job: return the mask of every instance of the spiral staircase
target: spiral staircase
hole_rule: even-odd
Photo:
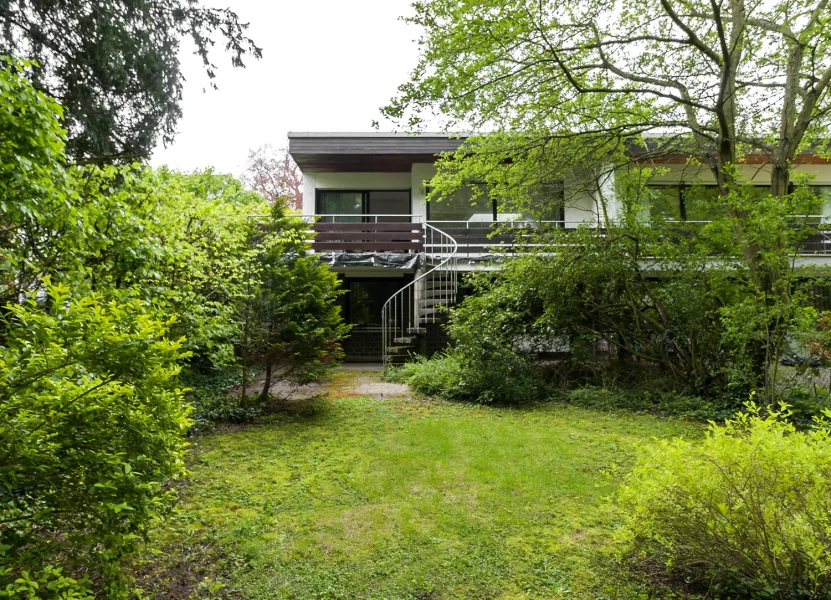
[[[382,311],[383,365],[405,363],[413,354],[426,354],[426,338],[429,326],[443,323],[446,319],[446,309],[456,303],[458,291],[458,243],[453,237],[428,223],[423,223],[423,236],[424,272],[398,291],[385,302]]]

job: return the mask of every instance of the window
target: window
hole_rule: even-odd
[[[369,280],[346,280],[348,284],[348,320],[351,324],[368,327],[381,327],[382,323],[381,316],[383,306],[387,300],[399,290],[404,284],[402,279],[392,278],[391,279]]]
[[[716,217],[725,214],[726,210],[718,201],[719,192],[717,186],[707,185],[673,185],[647,185],[647,200],[650,216],[668,220],[709,221]],[[809,209],[806,215],[817,219],[827,211],[831,215],[831,186],[813,185],[808,187],[818,199],[817,204]],[[753,187],[753,191],[760,200],[768,195],[770,190],[767,184]]]
[[[660,218],[672,221],[709,221],[725,213],[725,208],[718,202],[719,190],[717,186],[709,185],[697,185],[674,184],[670,185],[647,185],[647,203],[649,207],[649,215],[653,218]],[[754,189],[760,194],[767,193],[767,187],[758,187]]]
[[[831,185],[812,185],[810,188],[817,198],[817,202],[816,206],[811,212],[817,216],[821,216],[822,221],[830,220],[828,215],[831,215]]]
[[[649,215],[653,218],[657,217],[669,220],[684,220],[684,213],[682,209],[679,186],[648,186],[647,191],[647,203],[649,207]]]
[[[532,198],[528,216],[533,220],[557,222],[560,227],[565,226],[565,190],[563,181],[554,181],[539,186],[537,191]]]
[[[474,192],[468,187],[458,190],[454,196],[428,202],[427,207],[428,221],[448,221],[455,222],[456,226],[474,226],[478,224],[488,226],[495,222],[507,222],[521,220],[529,220],[564,221],[564,186],[562,180],[548,184],[542,185],[532,199],[529,207],[528,214],[512,211],[507,205],[490,196],[486,189],[474,199]]]
[[[488,196],[487,191],[474,198],[474,192],[468,187],[464,187],[456,192],[452,197],[428,201],[427,206],[428,221],[455,222],[456,226],[460,226],[465,223],[472,224],[490,224],[496,220],[496,202]]]
[[[376,220],[394,222],[408,221],[411,213],[410,200],[410,190],[380,190],[358,191],[316,190],[316,214],[327,215],[356,215],[353,217],[340,218],[339,221],[354,221],[359,222],[365,219],[364,215],[386,215]]]
[[[328,215],[356,215],[361,216],[364,212],[364,192],[318,191],[316,213]],[[360,217],[353,219],[347,219],[360,222]]]

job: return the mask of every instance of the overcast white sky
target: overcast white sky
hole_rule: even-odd
[[[218,66],[217,90],[210,89],[198,58],[192,55],[192,48],[184,47],[180,56],[186,80],[183,95],[183,114],[174,143],[165,149],[160,143],[151,161],[154,166],[166,164],[181,171],[210,167],[238,176],[242,172],[249,150],[268,143],[278,147],[287,145],[287,131],[369,131],[373,120],[381,121],[381,130],[393,130],[392,124],[382,122],[378,109],[392,97],[416,63],[418,29],[399,20],[399,16],[412,14],[409,0],[225,0],[211,0],[210,5],[226,6],[237,12],[241,21],[250,22],[249,34],[263,50],[263,58],[258,61],[248,58],[245,70],[230,67],[230,58],[217,49],[213,62]]]

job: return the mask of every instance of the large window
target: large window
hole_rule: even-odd
[[[827,221],[831,220],[831,185],[813,185],[809,187],[817,198],[817,204],[812,213],[822,217],[823,221]]]
[[[347,217],[339,220],[359,222],[366,219],[366,215],[386,215],[378,218],[378,221],[408,221],[411,213],[410,200],[410,190],[376,190],[352,191],[330,190],[317,190],[316,197],[316,214],[323,215],[356,215],[352,217]]]
[[[673,221],[709,221],[724,214],[725,210],[722,204],[718,202],[719,190],[717,186],[672,184],[670,185],[647,185],[647,203],[649,207],[649,214],[651,218],[661,218]],[[768,187],[758,187],[754,189],[761,195],[767,194]]]
[[[474,191],[466,187],[459,190],[451,197],[428,201],[427,206],[427,212],[428,220],[432,221],[477,224],[489,224],[497,220],[496,201],[491,198],[486,191],[474,198]]]
[[[553,221],[558,223],[563,227],[565,219],[565,187],[563,181],[556,181],[539,186],[538,190],[534,195],[528,211],[528,215],[532,220],[547,221]]]
[[[318,191],[316,213],[327,215],[356,215],[355,219],[346,219],[360,222],[360,215],[364,214],[365,199],[364,198],[364,192],[332,191]]]
[[[709,221],[724,214],[725,209],[722,203],[718,202],[719,191],[717,186],[707,185],[685,185],[672,184],[668,185],[647,185],[647,201],[650,217],[681,221]],[[816,205],[809,208],[807,214],[817,217],[823,213],[823,207],[828,206],[827,210],[831,213],[831,186],[808,186],[818,200]],[[754,187],[753,191],[760,200],[765,197],[771,192],[768,185]]]
[[[562,181],[557,181],[539,187],[530,203],[520,209],[514,209],[507,203],[491,197],[486,189],[474,199],[474,192],[468,186],[459,190],[451,197],[430,201],[427,205],[428,220],[432,221],[462,223],[469,227],[478,225],[487,226],[495,222],[504,222],[529,220],[564,221],[564,187]]]
[[[357,326],[372,327],[381,327],[382,322],[381,315],[384,303],[404,285],[403,280],[396,278],[388,279],[362,280],[354,280],[346,279],[348,292],[347,297],[347,316],[348,322]]]

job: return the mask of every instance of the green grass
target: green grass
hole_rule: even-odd
[[[219,549],[226,595],[248,599],[315,598],[429,599],[460,598],[608,598],[641,597],[636,586],[608,565],[614,518],[609,498],[631,460],[634,446],[656,437],[700,435],[700,427],[675,420],[661,420],[648,416],[613,414],[553,404],[517,409],[400,400],[384,401],[353,398],[341,400],[316,400],[300,413],[278,415],[272,423],[212,434],[193,443],[192,480],[166,543],[180,544],[183,538],[209,538]]]

